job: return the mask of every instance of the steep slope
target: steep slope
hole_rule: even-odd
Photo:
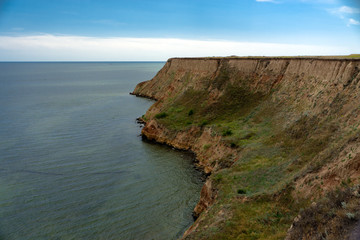
[[[356,212],[359,206],[357,185],[360,177],[360,114],[360,59],[320,58],[176,58],[168,60],[166,64],[152,80],[138,84],[133,94],[158,100],[143,117],[146,124],[142,131],[143,137],[196,153],[199,165],[210,175],[202,189],[200,202],[195,209],[195,215],[199,217],[194,224],[183,236],[187,239],[222,239],[226,238],[249,239],[299,239],[316,239],[326,233],[329,238],[344,236],[355,223],[358,216]],[[334,213],[329,215],[324,206],[327,201],[340,202],[335,208]],[[307,218],[304,214],[309,208],[314,212],[314,208],[318,210],[318,214]],[[312,219],[320,217],[328,221],[323,223]]]

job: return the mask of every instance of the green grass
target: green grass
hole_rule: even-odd
[[[270,97],[257,93],[245,93],[245,88],[231,85],[223,85],[225,93],[216,104],[207,104],[208,93],[203,91],[197,91],[190,89],[167,104],[165,110],[168,116],[157,120],[169,128],[178,131],[194,125],[198,126],[209,127],[218,135],[223,137],[222,141],[230,147],[242,153],[240,159],[233,163],[234,156],[226,156],[217,160],[219,166],[223,169],[212,174],[211,178],[218,190],[217,208],[224,204],[228,206],[233,214],[232,218],[203,232],[205,238],[214,239],[283,239],[292,220],[297,214],[303,203],[294,203],[292,199],[288,201],[276,199],[269,201],[270,198],[285,189],[302,170],[317,154],[328,146],[337,130],[337,126],[330,121],[325,122],[305,115],[284,129],[279,127],[279,120],[274,120],[274,116],[280,112],[282,106],[273,105],[267,101]],[[254,200],[244,203],[238,203],[238,197],[246,197]],[[208,223],[217,221],[216,212],[213,216],[208,217]],[[203,151],[209,150],[210,145],[203,145]]]
[[[161,123],[174,130],[183,130],[188,127],[190,122],[194,125],[200,126],[211,125],[221,125],[222,128],[227,127],[232,120],[236,121],[243,116],[248,114],[251,109],[259,103],[264,97],[264,96],[258,93],[251,93],[242,87],[231,85],[227,85],[225,88],[225,92],[216,103],[207,104],[208,92],[204,90],[197,90],[189,89],[178,96],[176,96],[171,100],[167,102],[165,107],[167,116],[163,117],[154,116],[158,119],[161,119]],[[230,132],[233,129],[228,129],[227,135],[231,135]]]
[[[354,59],[359,58],[360,58],[360,54],[349,54],[351,55],[338,56],[334,56],[334,58],[356,58]]]
[[[268,240],[277,239],[284,239],[287,231],[294,218],[298,213],[300,209],[308,204],[307,200],[295,201],[290,194],[291,189],[286,189],[277,195],[262,195],[248,200],[244,202],[241,200],[243,195],[246,194],[246,190],[240,189],[240,198],[222,199],[219,204],[210,209],[208,215],[210,217],[200,222],[200,226],[204,229],[197,237],[200,239],[260,239]],[[221,219],[218,213],[221,210],[226,213]],[[216,223],[214,225],[214,219],[218,219]]]
[[[168,115],[168,114],[163,112],[163,113],[156,114],[155,117],[157,119],[162,119],[167,117]]]
[[[221,169],[213,173],[210,178],[218,191],[216,203],[212,206],[204,219],[199,222],[201,231],[195,234],[196,238],[217,239],[283,239],[294,217],[298,215],[300,208],[306,207],[309,203],[306,199],[294,200],[291,196],[291,184],[297,177],[320,168],[334,154],[341,149],[341,144],[345,142],[358,131],[354,126],[353,133],[341,132],[337,116],[343,105],[341,96],[333,101],[332,109],[328,117],[314,116],[307,114],[300,114],[302,110],[288,108],[294,103],[279,104],[272,100],[272,94],[276,94],[276,88],[267,94],[252,91],[246,84],[249,79],[241,79],[234,74],[229,67],[225,66],[213,81],[208,81],[210,86],[223,91],[216,101],[210,101],[208,89],[188,89],[163,103],[162,112],[154,116],[158,122],[174,132],[186,130],[194,126],[200,129],[211,128],[212,135],[222,137],[222,143],[230,147],[234,151],[211,164],[216,165]],[[200,151],[205,152],[215,146],[205,143]],[[288,121],[289,111],[298,117],[296,121]],[[219,218],[218,214],[223,211],[230,212],[228,216]],[[318,155],[327,149],[326,153]],[[249,201],[242,201],[245,197]]]

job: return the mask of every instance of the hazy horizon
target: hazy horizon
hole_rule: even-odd
[[[346,55],[360,52],[360,3],[355,0],[251,0],[240,1],[230,0],[219,2],[214,0],[182,1],[171,1],[160,0],[155,2],[135,0],[130,2],[109,0],[105,2],[89,0],[66,0],[59,2],[40,0],[29,1],[23,0],[0,0],[0,61],[165,61],[171,57],[227,56],[233,55],[244,56],[335,55]]]

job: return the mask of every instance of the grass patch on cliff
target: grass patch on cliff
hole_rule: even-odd
[[[294,178],[306,169],[316,166],[321,166],[324,162],[324,158],[316,158],[319,153],[327,147],[333,141],[338,129],[335,122],[323,122],[318,119],[304,115],[288,127],[278,131],[271,127],[274,123],[268,122],[265,117],[262,121],[255,121],[256,114],[248,121],[243,121],[238,128],[230,125],[234,135],[243,136],[241,141],[247,142],[243,147],[241,158],[230,168],[221,170],[212,176],[218,190],[218,205],[222,208],[230,208],[231,217],[217,224],[217,228],[206,232],[206,238],[211,239],[284,239],[293,220],[298,214],[300,209],[308,207],[310,202],[305,199],[294,200],[290,194],[290,190],[284,193],[283,189],[288,189]],[[348,221],[357,216],[353,214],[354,210],[342,210],[342,218]],[[214,215],[209,223],[217,221],[218,216]],[[323,211],[308,221],[316,221],[316,217],[325,212]],[[314,224],[307,224],[308,228],[314,227]],[[235,136],[227,136],[228,140]]]
[[[259,143],[255,145],[251,145],[251,149],[247,150],[245,154],[230,168],[221,170],[211,176],[217,189],[219,188],[216,206],[210,209],[207,221],[200,224],[209,225],[209,228],[204,227],[203,235],[201,237],[209,239],[284,239],[293,219],[297,216],[300,209],[305,207],[310,203],[304,199],[295,201],[292,196],[291,182],[294,176],[287,172],[287,168],[292,161],[280,147],[269,146]],[[228,217],[224,217],[220,218],[219,213],[226,211],[230,213]],[[215,223],[216,227],[212,228],[210,227]]]
[[[254,93],[242,87],[227,84],[229,85],[224,86],[224,93],[214,102],[209,104],[209,92],[204,90],[199,90],[189,89],[183,93],[167,102],[163,110],[169,115],[165,118],[161,119],[161,123],[172,129],[179,130],[184,129],[190,125],[196,125],[202,127],[206,125],[220,125],[225,128],[229,122],[236,120],[245,116],[265,97],[259,93]],[[228,129],[228,131],[232,131],[232,129]]]
[[[320,121],[320,119],[316,117],[310,117],[306,115],[302,115],[297,121],[284,130],[276,133],[265,141],[267,145],[280,145],[285,153],[291,158],[296,158],[296,160],[291,163],[288,168],[289,172],[300,170],[305,165],[310,163],[312,168],[320,168],[324,162],[321,158],[314,162],[316,156],[322,151],[328,147],[330,143],[335,141],[338,136],[337,134],[339,127],[336,121],[330,121],[326,120]]]
[[[251,149],[246,149],[241,158],[234,163],[231,168],[221,170],[213,174],[213,178],[217,188],[222,189],[219,195],[228,198],[236,197],[239,189],[243,189],[246,190],[246,196],[251,197],[263,194],[272,194],[287,185],[294,176],[286,171],[291,161],[281,150],[280,148],[270,147],[259,143],[255,145],[252,145]]]
[[[298,211],[307,204],[307,200],[299,201],[295,201],[291,195],[291,188],[287,188],[276,195],[262,195],[249,199],[245,199],[242,195],[238,198],[222,199],[220,204],[210,209],[208,215],[208,219],[200,223],[206,226],[199,237],[201,239],[262,239],[266,240],[277,239],[284,239],[287,231]],[[224,215],[218,213],[223,211]],[[222,211],[218,208],[224,209]]]
[[[215,122],[221,122],[226,123],[231,121],[245,116],[265,98],[264,94],[258,93],[254,93],[249,90],[239,86],[227,85],[225,89],[224,94],[220,97],[218,101],[205,107],[200,113],[207,116],[210,119]]]
[[[214,236],[214,239],[224,239],[228,236],[236,236],[237,239],[284,239],[288,228],[301,207],[301,204],[295,202],[288,191],[279,196],[261,196],[249,202],[233,204],[234,215],[232,219],[235,224],[232,226],[228,224],[225,227],[222,232],[218,233]]]
[[[189,89],[179,96],[172,99],[166,103],[165,110],[168,114],[167,118],[161,119],[158,121],[163,124],[167,127],[174,130],[183,130],[191,125],[201,125],[202,122],[206,120],[206,117],[201,116],[199,113],[202,107],[201,104],[205,102],[207,97],[207,91],[200,91]]]
[[[241,149],[241,157],[232,167],[218,171],[211,176],[218,190],[218,204],[223,209],[231,209],[232,216],[219,224],[218,218],[215,214],[209,222],[217,222],[216,228],[204,232],[207,239],[283,239],[294,218],[298,215],[299,210],[310,205],[308,200],[300,200],[294,201],[290,195],[290,191],[280,198],[274,196],[279,194],[290,185],[294,178],[306,169],[321,166],[324,162],[324,158],[316,158],[321,151],[328,147],[337,135],[338,127],[335,122],[327,121],[321,121],[317,118],[304,115],[292,124],[285,128],[275,128],[273,120],[269,120],[268,116],[258,115],[263,113],[262,108],[254,110],[241,118],[223,124],[223,128],[232,129],[232,134],[224,137],[224,141],[236,142]],[[348,218],[353,216],[350,211]]]
[[[163,112],[163,113],[156,114],[155,117],[157,119],[162,119],[167,117],[168,115],[168,114]]]

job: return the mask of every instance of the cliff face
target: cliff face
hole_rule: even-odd
[[[288,229],[301,208],[312,208],[310,202],[319,201],[337,188],[347,191],[359,183],[360,173],[360,82],[360,60],[351,59],[301,58],[175,58],[169,60],[152,80],[138,84],[133,93],[137,95],[152,98],[158,100],[144,116],[146,124],[142,131],[143,137],[181,149],[191,150],[196,153],[199,163],[210,176],[201,193],[201,199],[195,210],[195,215],[201,215],[183,237],[191,239],[206,238],[233,238],[280,239],[285,237]],[[293,225],[287,236],[288,239],[304,239],[320,232],[332,233],[336,237],[345,235],[347,231],[341,229],[350,229],[352,221],[344,223],[338,216],[346,214],[340,209],[338,213],[328,218],[337,224],[341,222],[345,227],[334,230],[324,228],[324,224],[319,224],[307,230],[307,235],[302,236],[298,226],[305,230],[305,224]],[[346,195],[353,206],[352,210],[347,209],[348,215],[357,208],[356,197],[352,198]]]

